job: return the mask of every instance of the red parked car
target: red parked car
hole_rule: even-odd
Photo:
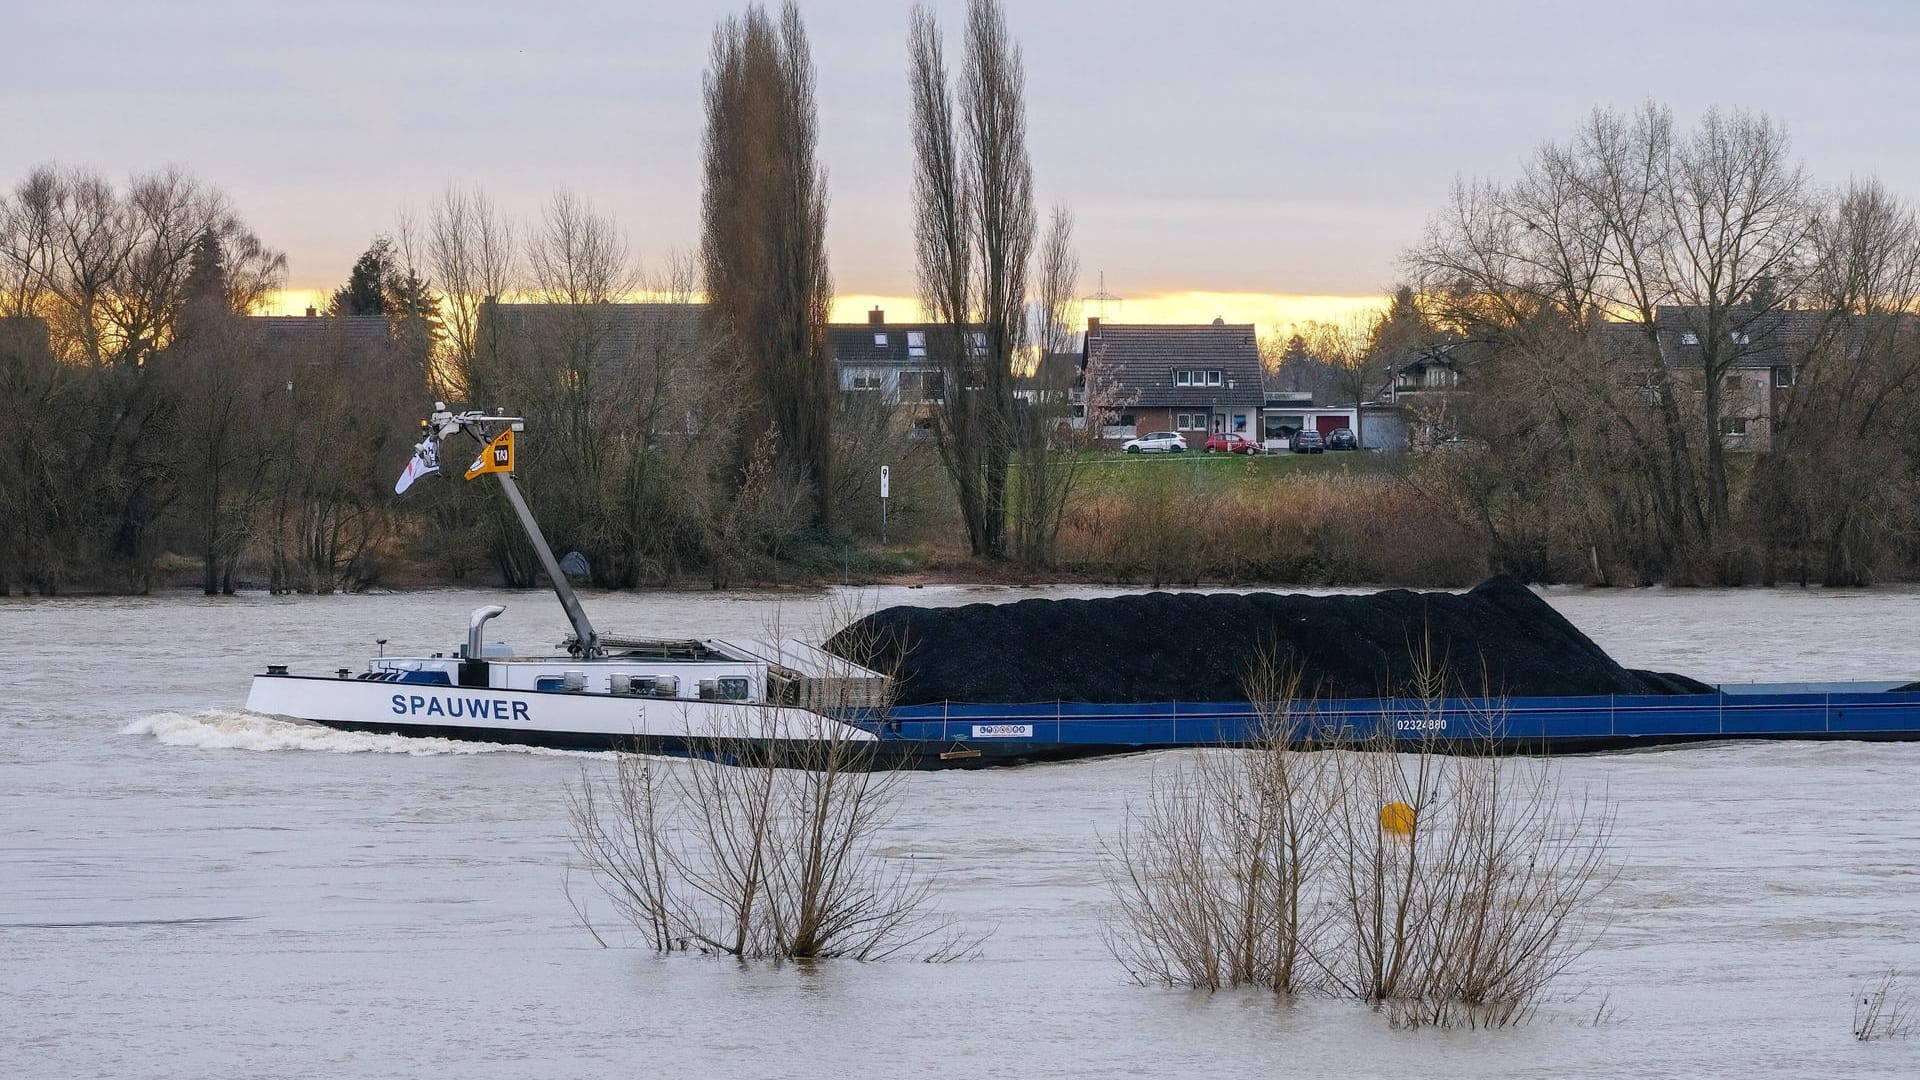
[[[1261,453],[1261,445],[1241,435],[1233,433],[1216,433],[1209,437],[1204,446],[1204,453],[1224,453],[1257,454]]]

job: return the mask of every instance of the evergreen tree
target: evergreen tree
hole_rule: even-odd
[[[202,232],[192,256],[184,289],[185,301],[189,304],[204,301],[218,302],[223,308],[230,307],[230,293],[224,247],[218,235],[211,228]]]
[[[387,314],[388,286],[395,273],[395,256],[391,239],[380,234],[354,264],[347,283],[334,292],[328,310],[331,315],[382,315]]]
[[[185,344],[222,317],[233,313],[231,289],[227,272],[224,245],[212,228],[202,232],[192,254],[182,293],[182,303],[174,330],[175,344]]]

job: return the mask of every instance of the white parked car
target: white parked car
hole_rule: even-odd
[[[1122,450],[1127,453],[1180,453],[1188,450],[1187,440],[1176,432],[1154,432],[1126,441],[1122,446]]]

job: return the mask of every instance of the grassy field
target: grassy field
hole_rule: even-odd
[[[1145,485],[1158,486],[1173,481],[1192,489],[1213,490],[1258,489],[1284,484],[1293,478],[1391,476],[1403,466],[1403,456],[1364,452],[1331,452],[1307,455],[1289,453],[1245,455],[1195,453],[1146,455],[1103,452],[1085,455],[1082,485],[1088,493],[1125,493]]]

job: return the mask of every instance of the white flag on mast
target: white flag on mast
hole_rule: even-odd
[[[429,474],[438,473],[437,448],[436,440],[430,436],[415,447],[413,456],[396,482],[394,489],[396,495],[402,494],[418,479]]]

